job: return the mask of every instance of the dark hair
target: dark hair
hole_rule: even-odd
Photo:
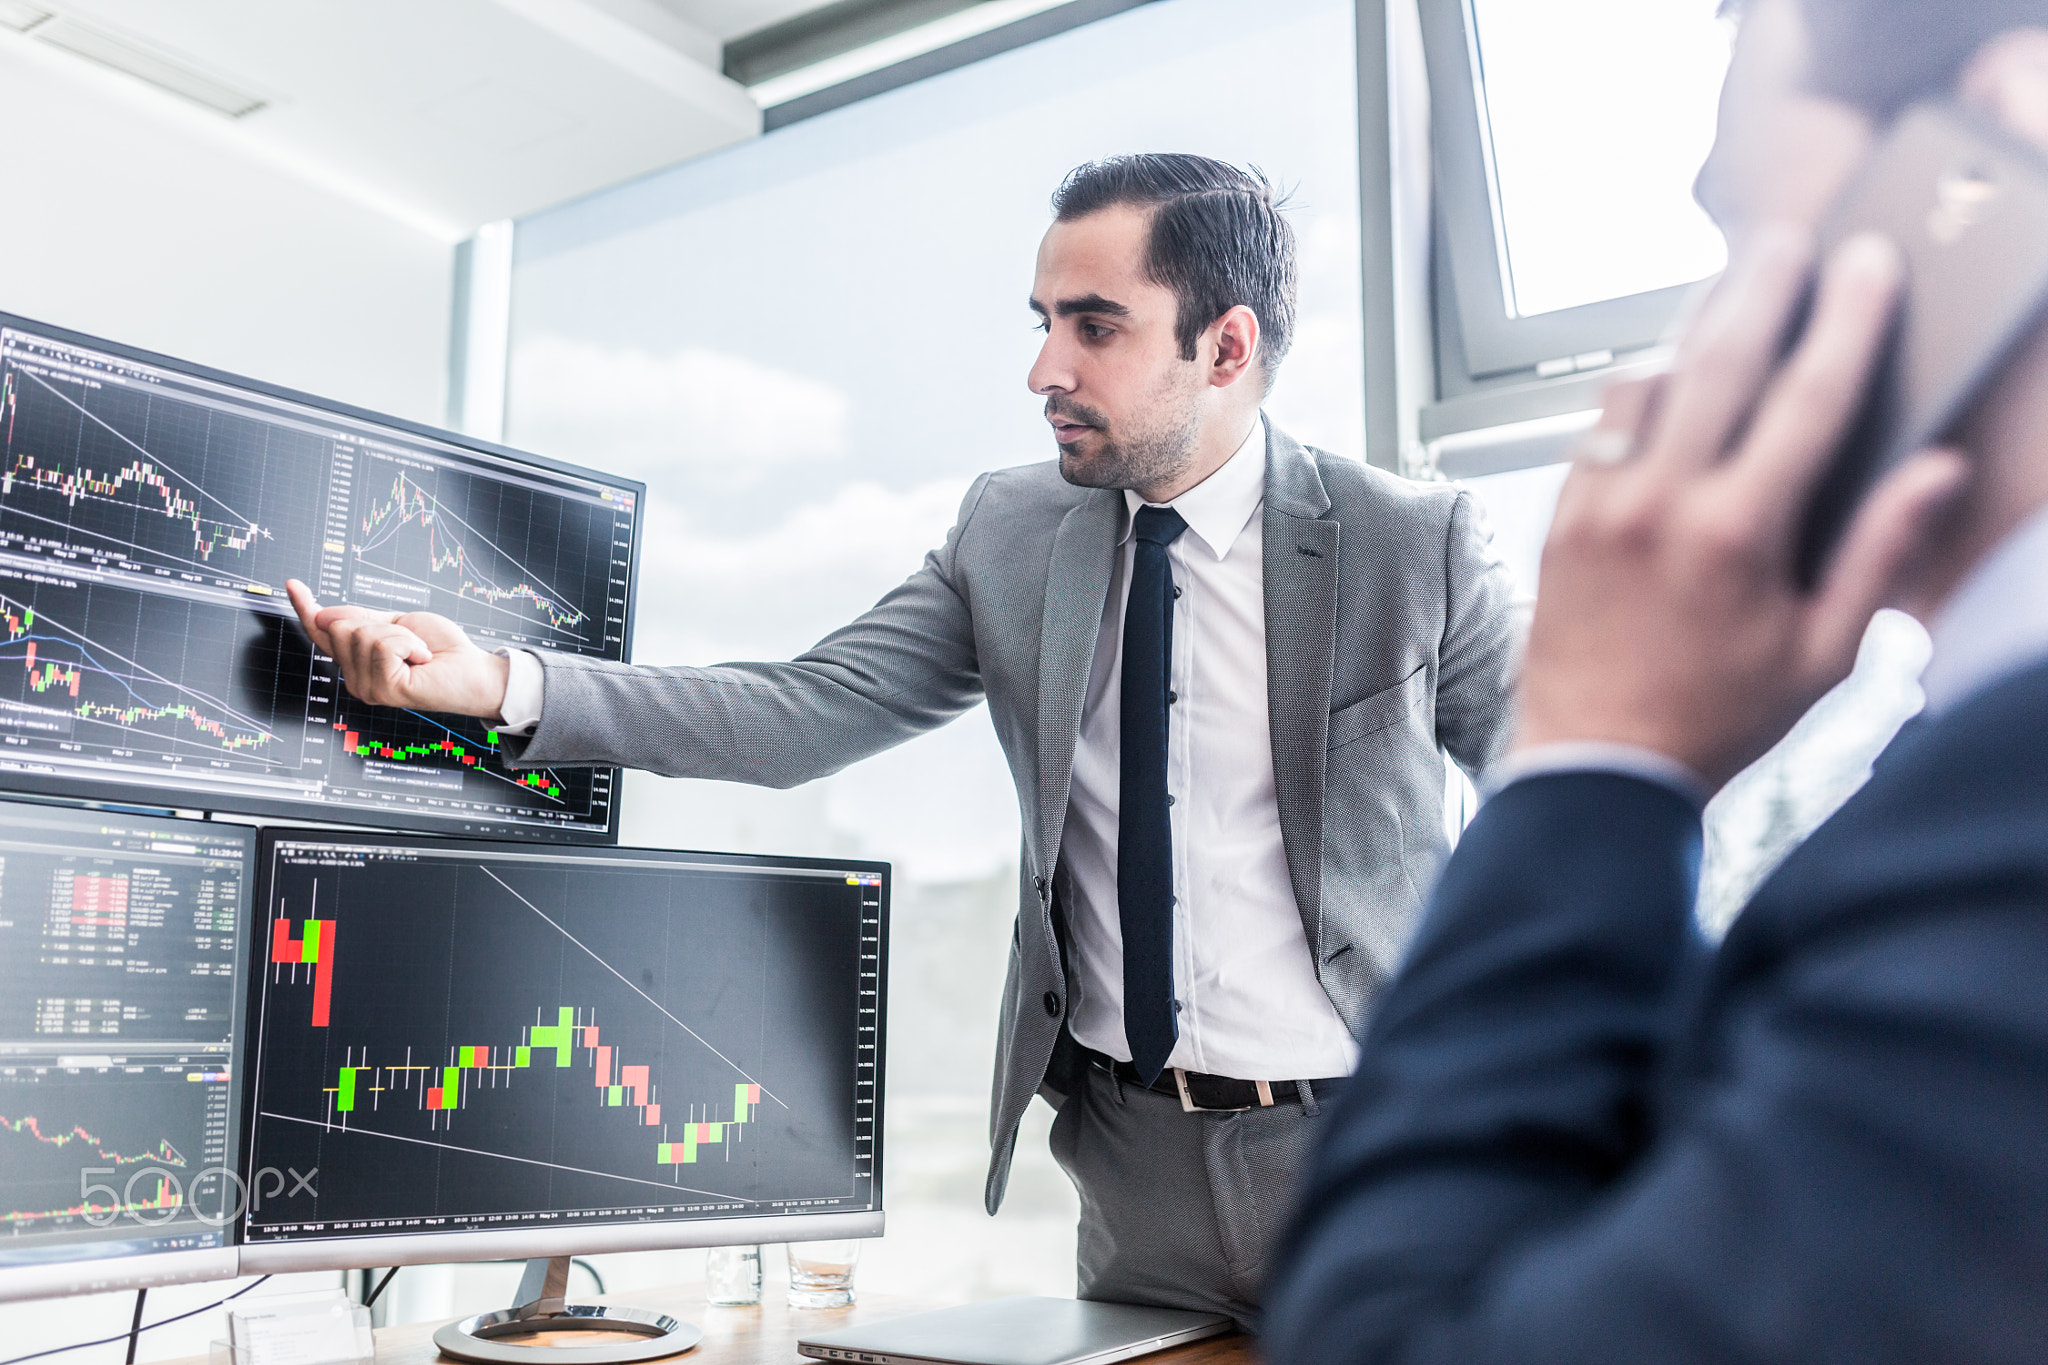
[[[1087,163],[1071,171],[1052,198],[1056,221],[1071,221],[1119,204],[1152,209],[1145,265],[1148,277],[1177,295],[1176,337],[1184,360],[1194,360],[1199,336],[1211,323],[1237,305],[1247,305],[1260,320],[1260,358],[1269,385],[1291,343],[1296,317],[1296,238],[1270,183],[1261,172],[1191,154],[1135,154]]]
[[[1913,102],[1949,95],[1968,62],[1991,39],[2014,28],[2048,25],[2048,0],[1800,0],[1809,39],[1808,89],[1854,105],[1886,121]]]

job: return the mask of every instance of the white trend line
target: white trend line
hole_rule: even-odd
[[[18,506],[9,505],[3,510],[6,518],[22,517],[43,521],[77,535],[84,535],[157,558],[170,560],[200,571],[245,584],[259,584],[262,580],[216,567],[209,561],[192,560],[167,551],[128,540],[68,521],[31,512]],[[111,502],[116,500],[100,499]]]
[[[428,492],[419,482],[401,470],[397,477],[395,507],[403,504],[403,490],[409,486],[434,509],[430,516],[443,517],[468,531],[488,546],[516,571],[525,576],[552,595],[548,604],[575,611],[580,620],[591,620],[590,614],[568,604],[566,597],[522,562],[505,551],[487,536],[456,513],[447,509],[436,494]],[[480,568],[471,566],[477,578],[493,590],[501,592],[506,591],[494,579]],[[467,549],[459,537],[451,536],[464,558],[464,563],[469,564]],[[360,562],[370,562],[364,559],[364,548],[375,549],[375,545],[355,547],[356,557]],[[587,640],[587,636],[576,634],[572,638]],[[396,568],[385,571],[400,573]],[[384,568],[380,563],[373,567]],[[562,630],[551,625],[551,629]]]
[[[536,622],[525,612],[500,606],[478,598],[473,604],[514,617],[526,626],[555,632],[580,641],[589,641],[587,635],[545,622]],[[381,573],[388,574],[433,592],[445,592],[450,591],[427,580],[420,579],[391,566],[366,560],[359,552],[356,558]],[[497,589],[497,584],[493,581],[490,586]],[[485,631],[489,627],[477,627]]]
[[[488,867],[479,864],[479,869],[607,970],[666,1017],[717,1056],[751,1084],[762,1084],[629,979],[513,888]],[[762,1085],[762,1093],[787,1110],[789,1106]]]
[[[566,601],[566,597],[540,577],[529,567],[505,551],[481,531],[444,505],[435,493],[430,493],[402,470],[398,478],[414,487],[435,509],[436,515],[445,515],[489,546],[517,571],[531,578],[558,600]],[[493,582],[492,587],[500,586]]]
[[[219,498],[198,481],[187,476],[83,406],[31,370],[23,368],[20,372],[32,379],[58,398],[104,428],[118,439],[132,447],[154,463],[174,474],[198,492],[235,516],[240,524],[254,527],[255,523]]]
[[[566,1165],[452,1144],[442,1143],[267,1111],[260,1111],[262,1117],[320,1127],[329,1132],[375,1137],[499,1159],[651,1186],[663,1190],[679,1190],[721,1199],[736,1200],[743,1205],[748,1201],[729,1194]]]

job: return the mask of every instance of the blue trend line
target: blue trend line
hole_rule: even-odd
[[[150,709],[158,709],[158,704],[135,690],[124,677],[105,667],[84,647],[73,641],[62,638],[28,633],[7,642],[7,647],[30,642],[40,642],[63,645],[68,649],[76,651],[90,670],[114,680],[137,702]],[[253,735],[272,737],[270,732],[259,728],[245,727],[224,720],[218,722],[226,728]],[[26,662],[26,650],[19,661]]]

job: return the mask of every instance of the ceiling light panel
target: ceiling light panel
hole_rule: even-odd
[[[466,233],[479,224],[532,213],[758,134],[761,112],[743,88],[650,37],[636,50],[621,16],[639,12],[621,0],[157,0],[38,0],[59,15],[44,28],[75,19],[171,59],[177,66],[266,103],[259,114],[217,123],[261,153],[320,181],[357,186]]]
[[[22,0],[0,0],[0,26],[20,32],[26,32],[51,18],[53,12]]]
[[[232,118],[242,118],[265,107],[267,100],[198,70],[184,60],[137,39],[62,16],[33,28],[33,38],[73,54],[99,63]]]

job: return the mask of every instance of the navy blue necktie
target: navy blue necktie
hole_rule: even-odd
[[[1172,615],[1174,594],[1167,547],[1188,528],[1179,514],[1169,508],[1145,506],[1138,509],[1133,524],[1134,556],[1123,630],[1121,707],[1118,896],[1123,949],[1123,1007],[1125,1032],[1136,1069],[1148,1086],[1164,1068],[1178,1036],[1173,969],[1173,871],[1166,774]]]

